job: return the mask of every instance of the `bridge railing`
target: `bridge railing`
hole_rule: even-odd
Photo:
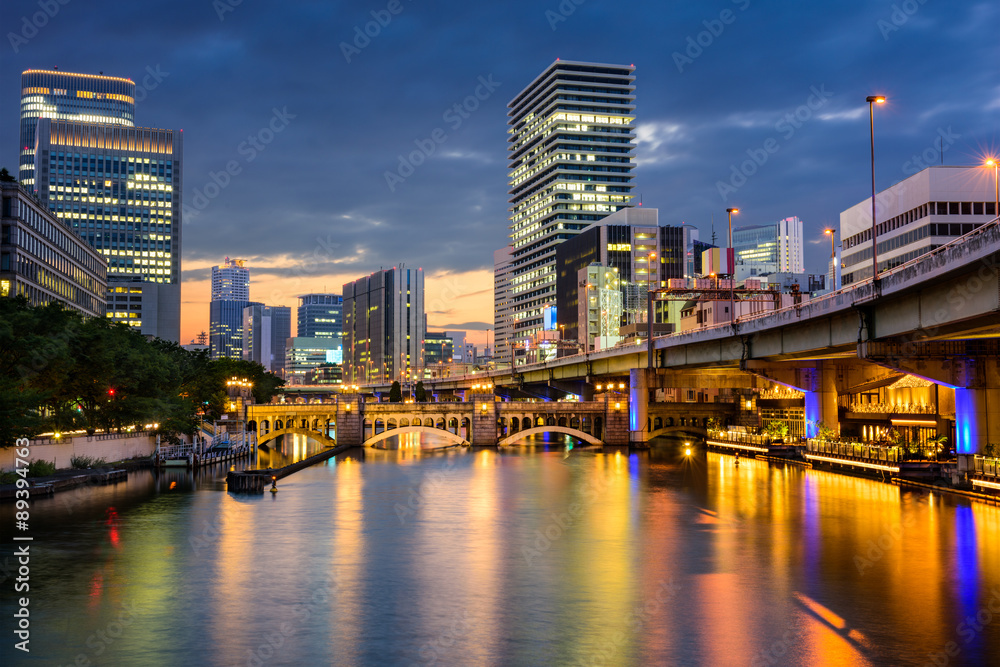
[[[854,442],[843,442],[814,439],[807,439],[807,451],[818,454],[827,454],[879,462],[899,462],[905,460],[905,452],[901,446],[886,446]]]
[[[976,455],[974,458],[974,469],[977,474],[987,477],[1000,478],[1000,458],[991,457],[987,457]]]
[[[756,434],[737,431],[731,431],[711,429],[708,432],[709,438],[724,440],[735,443],[762,446],[766,446],[770,445],[772,440],[770,436],[766,434]]]

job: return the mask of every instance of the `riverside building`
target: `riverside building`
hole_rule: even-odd
[[[212,274],[209,341],[210,354],[213,359],[226,358],[243,358],[243,310],[252,304],[249,302],[250,272],[245,260],[226,257],[223,264],[212,267]]]

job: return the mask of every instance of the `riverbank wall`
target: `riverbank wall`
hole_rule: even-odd
[[[152,457],[156,448],[156,436],[150,432],[120,434],[78,435],[56,439],[37,439],[29,441],[29,455],[26,460],[44,460],[54,464],[57,470],[73,467],[70,460],[74,457],[89,457],[110,462],[147,457]],[[0,471],[12,471],[16,466],[16,447],[0,449]]]

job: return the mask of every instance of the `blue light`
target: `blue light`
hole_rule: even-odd
[[[972,440],[973,427],[976,421],[975,398],[972,390],[961,388],[955,388],[956,429],[956,453],[961,454],[976,454],[976,448]]]
[[[816,438],[818,435],[818,424],[821,413],[820,406],[820,396],[817,392],[807,391],[804,394],[804,405],[806,432],[807,438]]]

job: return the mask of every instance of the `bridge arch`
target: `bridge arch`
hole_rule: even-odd
[[[683,425],[679,426],[670,426],[651,431],[648,436],[648,440],[661,436],[677,434],[685,434],[701,438],[707,438],[708,434],[707,430],[702,427],[691,425]]]
[[[508,446],[519,440],[532,435],[547,433],[560,433],[572,436],[593,445],[602,445],[603,443],[598,439],[582,431],[566,427],[554,426],[538,426],[525,429],[500,440],[497,444],[499,446]]]
[[[449,431],[428,426],[411,426],[397,428],[374,435],[365,441],[363,447],[370,447],[390,437],[424,433],[444,438],[452,442],[457,445],[467,446],[471,444],[459,435],[454,434]]]
[[[291,428],[278,429],[265,434],[260,434],[257,441],[257,445],[260,446],[283,435],[290,434],[297,434],[309,437],[329,447],[333,447],[337,445],[336,441],[321,431],[317,431],[296,427],[289,427]]]

